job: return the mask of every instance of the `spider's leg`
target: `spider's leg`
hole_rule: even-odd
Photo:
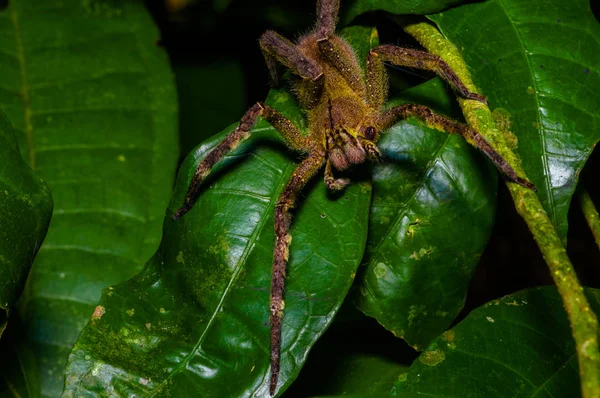
[[[325,170],[324,181],[328,189],[332,191],[339,191],[343,190],[346,186],[350,184],[350,180],[346,178],[341,178],[337,179],[335,178],[330,160],[327,160]]]
[[[425,70],[434,72],[457,90],[459,94],[465,98],[487,103],[485,97],[469,91],[461,80],[445,61],[439,56],[424,51],[402,48],[392,45],[381,45],[371,50],[371,54],[375,53],[380,56],[380,62],[388,61],[394,65]]]
[[[367,89],[367,98],[370,105],[377,110],[381,110],[386,100],[389,88],[388,85],[388,77],[382,57],[372,51],[367,56],[365,75],[366,73]]]
[[[271,75],[272,81],[277,82],[278,78],[276,68],[276,60],[291,70],[291,72],[301,77],[301,78],[315,81],[320,80],[323,74],[321,67],[312,59],[308,57],[295,45],[284,37],[273,31],[266,31],[260,38],[259,43]]]
[[[413,116],[421,119],[425,121],[428,127],[452,134],[458,134],[465,138],[468,143],[478,148],[494,163],[496,167],[512,181],[522,186],[535,191],[536,190],[533,184],[525,179],[518,176],[514,170],[500,154],[476,131],[465,124],[460,123],[441,115],[435,113],[430,109],[422,105],[406,104],[389,109],[380,116],[377,122],[378,127],[382,131],[388,128],[398,121]]]
[[[367,154],[368,159],[373,162],[379,162],[381,159],[381,154],[375,143],[371,141],[365,139],[359,138],[359,140],[362,146],[366,152]]]
[[[355,62],[355,55],[347,46],[343,46],[339,38],[335,37],[331,38],[324,37],[317,40],[318,49],[323,58],[338,71],[354,91],[363,95],[367,92],[360,68],[357,62]]]
[[[336,24],[340,6],[340,0],[317,0],[317,21],[315,31],[318,38],[323,38],[331,36],[335,34]]]
[[[202,181],[207,177],[214,166],[222,157],[235,148],[243,141],[250,136],[250,131],[260,115],[266,120],[282,135],[289,147],[295,150],[306,152],[310,149],[307,138],[303,136],[296,126],[283,115],[271,107],[258,102],[248,110],[241,120],[237,128],[223,139],[205,158],[198,166],[192,179],[185,198],[184,203],[173,215],[173,219],[177,220],[189,211],[197,199]]]
[[[275,209],[275,242],[270,301],[271,347],[271,369],[270,394],[274,396],[277,386],[280,367],[281,323],[284,307],[284,282],[291,238],[289,231],[291,219],[290,211],[293,207],[301,190],[306,184],[318,171],[324,163],[324,153],[314,151],[302,162],[294,172],[280,196]]]

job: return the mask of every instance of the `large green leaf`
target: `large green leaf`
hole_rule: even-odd
[[[413,364],[407,373],[401,374],[395,386],[393,395],[404,397],[428,396],[433,397],[537,397],[580,397],[577,355],[567,316],[555,287],[547,287],[526,290],[491,302],[473,311],[466,319],[434,341]],[[600,290],[588,289],[586,294],[594,311],[600,310]]]
[[[566,239],[568,208],[577,183],[578,175],[600,136],[600,26],[591,11],[589,0],[575,0],[567,2],[560,0],[490,0],[485,2],[465,5],[431,17],[438,25],[444,35],[461,49],[467,64],[471,66],[475,81],[483,90],[492,108],[504,108],[512,122],[512,130],[519,139],[518,151],[528,176],[536,185],[540,199],[561,236]]]
[[[0,338],[6,325],[11,308],[16,302],[20,296],[35,256],[45,237],[50,221],[52,213],[52,197],[46,185],[22,158],[17,144],[15,130],[0,109]]]
[[[0,102],[20,134],[20,145],[29,162],[45,180],[53,193],[55,204],[52,224],[34,265],[20,307],[28,334],[40,362],[43,393],[47,396],[58,396],[62,390],[64,370],[71,347],[92,312],[103,288],[131,277],[155,250],[160,236],[160,225],[172,186],[177,155],[176,98],[172,77],[164,51],[156,45],[158,34],[141,1],[92,1],[70,0],[42,2],[30,0],[12,1],[0,15],[0,69]]]
[[[385,134],[379,144],[385,160],[373,168],[373,201],[371,207],[367,252],[364,259],[365,269],[355,299],[357,306],[366,314],[374,317],[385,327],[417,349],[422,349],[434,338],[447,329],[463,306],[469,283],[490,235],[493,222],[496,200],[497,173],[490,167],[479,153],[458,136],[453,136],[425,127],[421,121],[411,120],[398,123]],[[445,113],[453,113],[454,96],[438,78],[403,93],[402,101],[395,101],[388,106],[404,102],[413,102],[428,105]]]
[[[253,136],[216,167],[193,210],[176,223],[168,216],[164,224],[163,240],[159,250],[140,275],[129,282],[111,288],[105,292],[94,315],[82,333],[70,357],[65,396],[99,396],[106,392],[119,396],[186,396],[197,394],[203,396],[254,396],[267,394],[269,379],[269,292],[273,242],[273,215],[275,202],[298,162],[277,139],[273,128],[262,121],[253,131]],[[364,249],[371,190],[368,182],[356,182],[340,197],[330,198],[320,176],[306,190],[291,228],[292,241],[288,268],[282,342],[281,392],[295,379],[311,347],[331,322],[353,280]],[[198,162],[233,128],[229,128],[196,149],[183,163],[169,212],[181,204],[190,179]],[[290,94],[283,91],[273,91],[268,102],[303,127],[302,115]]]
[[[468,0],[380,0],[376,1],[370,0],[350,0],[348,1],[342,1],[342,8],[344,12],[343,16],[345,21],[350,21],[360,14],[371,11],[385,11],[396,14],[418,14],[422,15],[441,11]]]

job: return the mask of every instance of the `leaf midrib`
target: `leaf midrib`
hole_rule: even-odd
[[[552,186],[550,169],[549,171],[547,148],[545,136],[542,131],[543,127],[542,120],[539,109],[540,109],[540,102],[538,89],[532,66],[528,55],[529,53],[526,48],[522,37],[515,22],[511,18],[505,5],[502,0],[497,0],[498,5],[500,6],[516,35],[523,54],[524,59],[530,74],[532,86],[534,90],[533,96],[536,106],[535,113],[537,126],[540,126],[538,132],[542,154],[541,159],[544,171],[543,176],[546,187],[546,194],[549,205],[549,215],[554,226],[557,226],[554,195],[551,194]],[[488,4],[492,4],[490,1]]]
[[[437,159],[441,157],[440,154],[446,147],[452,135],[446,133],[446,136],[444,140],[436,150],[426,166],[409,198],[405,202],[405,203],[399,211],[395,222],[390,227],[377,246],[371,252],[381,256],[381,248],[390,238],[392,231],[396,230],[402,219],[401,215],[405,214],[410,202],[413,201],[417,193],[424,185],[425,179],[433,167]],[[374,293],[366,278],[365,280],[365,286],[368,293],[372,298],[371,302],[377,305],[382,318],[387,320],[387,316],[380,306],[380,301],[375,299]],[[381,322],[381,323],[386,329],[391,330],[391,325],[389,328]],[[436,131],[436,133],[443,134],[442,132]],[[384,323],[389,325],[389,321]],[[371,259],[368,263],[372,263]]]
[[[197,342],[184,359],[165,379],[158,384],[154,390],[147,398],[157,397],[157,395],[168,381],[185,367],[203,343],[206,335],[211,327],[213,322],[216,318],[230,290],[237,280],[240,273],[251,251],[257,243],[259,235],[265,227],[269,218],[266,213],[260,223],[255,229],[250,237],[243,253],[240,257],[236,265],[229,282],[224,291],[221,298]],[[276,189],[277,195],[273,195],[269,201],[267,209],[273,208],[279,194],[287,182],[287,178],[281,178]],[[282,176],[286,176],[291,168],[295,164],[288,164],[283,171]],[[264,128],[251,130],[253,134],[260,131],[271,130],[271,126]],[[206,150],[205,156],[209,152],[212,148]]]
[[[10,18],[15,31],[16,57],[19,63],[19,67],[21,82],[20,96],[24,106],[24,134],[25,134],[28,146],[28,155],[30,165],[34,170],[36,166],[35,145],[33,135],[33,128],[31,120],[31,105],[29,93],[30,89],[27,76],[27,72],[20,26],[15,4],[14,2],[11,11]]]

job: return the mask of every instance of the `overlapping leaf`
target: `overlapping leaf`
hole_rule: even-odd
[[[354,0],[350,1],[342,1],[342,5],[344,12],[344,20],[350,21],[357,16],[365,12],[374,11],[385,11],[396,14],[417,14],[422,15],[441,11],[458,4],[465,2],[467,0],[380,0],[376,1],[370,0]]]
[[[526,290],[491,302],[473,311],[466,319],[434,341],[411,366],[408,372],[400,375],[392,394],[401,397],[417,396],[446,397],[484,396],[489,397],[580,397],[577,355],[568,320],[555,287],[548,287]],[[594,311],[600,310],[600,290],[588,289],[586,294]]]
[[[519,139],[518,151],[528,176],[538,188],[538,195],[561,236],[566,239],[568,210],[580,171],[600,137],[600,66],[600,26],[590,10],[590,1],[584,0],[565,2],[560,0],[536,1],[504,0],[490,0],[458,7],[431,17],[446,37],[460,48],[467,63],[471,67],[474,79],[487,96],[492,108],[504,108],[510,116],[513,131]]]
[[[155,249],[160,237],[160,224],[172,186],[177,153],[176,134],[175,92],[165,52],[156,45],[159,35],[141,1],[116,2],[71,0],[45,2],[20,0],[11,2],[0,14],[0,68],[0,102],[20,134],[20,147],[29,163],[45,180],[53,193],[55,204],[52,224],[34,265],[21,306],[21,312],[41,367],[43,393],[47,396],[58,396],[62,390],[66,361],[72,345],[94,308],[102,288],[126,279],[138,271]]]
[[[26,163],[21,156],[16,140],[16,134],[6,116],[0,110],[0,338],[7,323],[10,311],[20,296],[35,256],[46,235],[52,213],[52,197],[46,185],[40,178]]]
[[[140,275],[128,282],[105,291],[99,306],[78,341],[70,357],[65,396],[98,396],[107,392],[122,396],[137,394],[145,396],[187,396],[193,391],[203,396],[261,396],[267,394],[269,378],[269,292],[273,242],[273,215],[275,203],[296,165],[295,157],[286,155],[287,150],[279,143],[273,128],[262,122],[253,131],[253,136],[217,166],[193,210],[176,223],[169,217],[165,220],[163,240],[159,250]],[[353,184],[343,195],[335,200],[329,197],[321,180],[316,178],[306,191],[291,228],[292,241],[286,286],[286,302],[283,326],[281,388],[286,388],[297,375],[312,345],[332,320],[354,278],[364,248],[371,189],[367,182]],[[196,165],[231,128],[198,147],[182,165],[170,212],[180,205]],[[273,92],[269,103],[299,123],[302,116],[290,95],[284,92]]]
[[[422,122],[413,120],[396,124],[384,135],[379,143],[385,160],[373,168],[374,193],[369,224],[369,239],[364,262],[366,268],[355,296],[355,304],[366,314],[374,317],[385,327],[417,349],[422,349],[451,324],[463,305],[469,282],[489,237],[493,223],[497,174],[476,150],[472,148],[459,136],[453,136],[425,127]],[[415,102],[451,113],[454,98],[441,81],[436,79],[403,93],[403,102]]]

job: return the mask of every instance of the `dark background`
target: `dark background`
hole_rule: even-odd
[[[160,45],[164,47],[170,56],[178,87],[180,108],[181,154],[182,158],[201,141],[237,121],[252,104],[265,98],[269,89],[267,70],[258,46],[258,37],[267,29],[275,30],[292,40],[311,28],[314,20],[314,1],[254,0],[198,0],[185,7],[176,7],[185,0],[154,0],[146,2],[161,31]],[[523,220],[517,215],[506,186],[500,183],[496,223],[489,243],[472,282],[460,320],[471,310],[491,300],[528,287],[553,284],[547,267]],[[349,351],[376,354],[407,365],[417,356],[414,351],[381,327],[374,320],[361,315],[348,304],[342,310],[345,321],[337,320],[314,348],[299,379],[286,394],[286,398],[322,394],[319,380],[325,380],[333,374],[336,357]],[[568,253],[584,286],[600,288],[600,254],[575,198],[569,216]],[[382,15],[373,14],[360,17],[359,22],[377,24],[381,43],[393,43],[415,48],[419,46]],[[600,167],[600,153],[595,150],[580,177],[595,202],[600,205],[600,189],[595,179]],[[432,76],[426,73],[399,70],[393,77],[396,89],[419,84]],[[600,14],[600,1],[590,0],[597,19]]]

